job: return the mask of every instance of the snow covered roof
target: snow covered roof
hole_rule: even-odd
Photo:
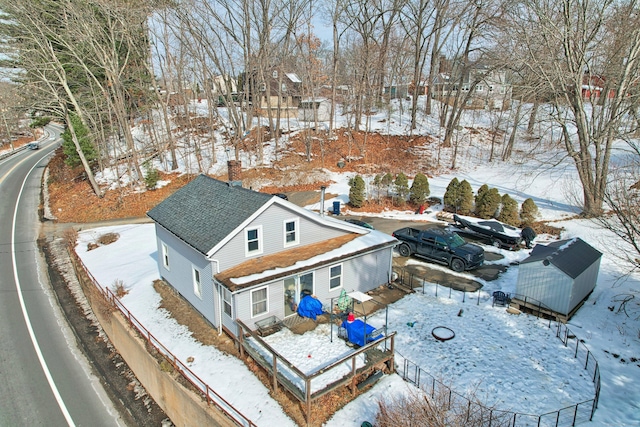
[[[243,289],[272,280],[325,265],[332,264],[344,259],[357,256],[369,252],[395,246],[397,240],[388,234],[375,230],[368,230],[363,234],[352,233],[316,243],[279,252],[275,254],[248,260],[216,275],[215,278],[226,286],[232,291]]]
[[[579,238],[553,242],[547,245],[535,245],[529,257],[520,262],[523,264],[543,261],[547,261],[562,271],[570,277],[574,279],[578,276],[601,257],[603,254]]]
[[[285,74],[289,79],[291,82],[296,83],[302,83],[301,79],[294,73],[285,73]]]

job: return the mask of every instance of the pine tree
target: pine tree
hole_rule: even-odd
[[[70,115],[72,125],[75,131],[83,153],[89,165],[97,159],[97,152],[89,137],[89,131],[79,117],[74,114]],[[80,156],[79,155],[74,144],[70,130],[67,128],[62,134],[63,143],[62,144],[63,152],[66,157],[64,162],[70,167],[75,167],[81,164]]]
[[[422,173],[418,173],[415,177],[412,184],[410,189],[409,198],[410,202],[416,205],[423,205],[426,201],[430,193],[428,178]]]
[[[465,180],[462,180],[458,188],[458,199],[457,212],[458,212],[464,215],[470,214],[473,210],[474,197],[472,188],[469,182]]]
[[[443,199],[444,208],[445,210],[457,213],[458,212],[460,185],[460,183],[456,177],[454,177],[447,186]]]
[[[406,202],[406,197],[409,191],[408,178],[403,173],[399,173],[396,177],[394,183],[396,192],[398,196],[398,201],[401,206]]]
[[[475,204],[477,207],[479,200],[481,200],[483,197],[484,193],[485,193],[489,190],[489,186],[487,184],[483,184],[478,190],[476,195],[475,198]]]
[[[510,196],[508,194],[504,194],[501,199],[501,208],[498,220],[507,224],[514,226],[518,226],[520,222],[518,212],[518,205],[516,201]]]
[[[481,192],[479,191],[476,197],[476,201],[475,212],[478,217],[486,219],[493,218],[496,214],[500,205],[501,201],[501,197],[497,189],[493,188],[488,188],[488,189]]]
[[[356,176],[350,179],[349,182],[350,189],[349,194],[349,204],[355,208],[359,208],[363,206],[365,198],[365,183],[363,179],[360,175],[356,175]]]
[[[534,223],[536,218],[538,214],[538,208],[534,201],[530,198],[527,198],[522,204],[521,208],[520,213],[521,226],[530,226]]]
[[[394,181],[393,177],[390,173],[386,173],[381,179],[381,187],[386,188],[387,194],[388,197],[390,195],[391,187]]]

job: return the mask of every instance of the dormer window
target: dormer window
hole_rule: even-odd
[[[278,71],[276,70],[275,69],[272,73],[272,77],[275,79],[279,78],[278,77]]]
[[[295,219],[285,220],[284,223],[284,247],[296,245],[299,243],[299,221],[296,217]]]
[[[260,86],[260,91],[266,91],[266,83],[261,83]]]
[[[249,228],[245,230],[245,250],[246,256],[249,256],[261,254],[263,250],[262,247],[262,226],[257,227]]]

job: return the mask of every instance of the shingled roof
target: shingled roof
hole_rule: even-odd
[[[600,252],[579,238],[572,239],[553,242],[547,245],[535,245],[529,257],[522,261],[521,264],[542,261],[546,260],[572,278],[575,279],[584,271],[602,256]]]
[[[200,175],[192,181],[174,193],[147,213],[150,218],[204,255],[269,201],[273,196],[246,189],[217,180],[204,175]]]

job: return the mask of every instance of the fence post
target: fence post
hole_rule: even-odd
[[[559,420],[560,412],[558,409],[556,419],[556,427],[558,427],[559,423]]]
[[[449,289],[449,299],[451,299],[452,288],[450,286]]]
[[[480,291],[478,288],[477,293],[478,295],[477,300],[477,304],[479,307],[480,295]]]
[[[577,356],[579,345],[579,341],[580,340],[576,339],[576,347],[575,351],[574,358],[577,358]]]
[[[572,426],[575,426],[576,422],[578,406],[578,404],[576,404],[575,407],[573,419]]]
[[[466,295],[466,291],[463,290],[463,298],[462,302],[465,303]]]
[[[583,369],[587,369],[589,360],[590,352],[591,351],[587,350],[587,355],[586,359],[585,368]]]
[[[435,296],[437,299],[438,293],[438,282],[436,282],[436,287]]]

